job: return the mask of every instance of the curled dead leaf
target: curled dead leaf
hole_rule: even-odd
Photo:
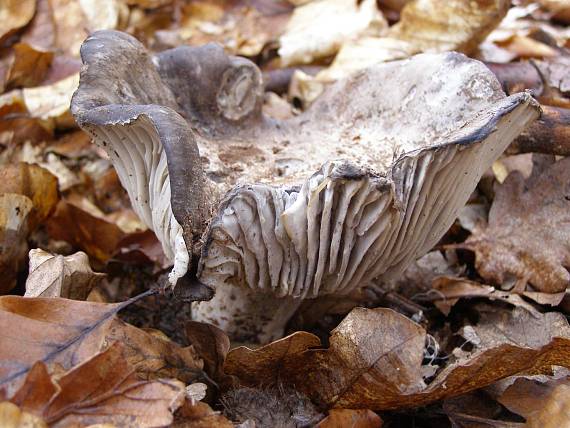
[[[78,252],[69,256],[65,256],[49,253],[41,249],[31,249],[29,255],[29,273],[26,282],[26,288],[25,297],[60,297],[78,300],[85,300],[92,288],[100,282],[105,276],[104,274],[93,272],[89,264],[88,256],[82,252]]]
[[[381,12],[377,9],[375,0],[365,0],[361,2],[357,2],[350,0],[316,0],[300,6],[295,9],[284,33],[280,39],[279,54],[284,65],[310,63],[315,60],[335,54],[344,41],[366,34],[378,35],[388,26]]]
[[[46,220],[55,208],[59,200],[58,187],[58,179],[45,169],[36,164],[22,163],[7,165],[0,169],[0,194],[5,193],[15,193],[26,196],[31,200],[33,207],[30,213],[28,220],[29,231],[32,231]]]
[[[28,224],[28,218],[33,208],[33,203],[27,196],[11,193],[4,193],[0,195],[0,273],[2,276],[2,284],[0,287],[0,295],[9,291],[16,285],[17,274],[23,266],[27,252],[27,238],[29,229]]]
[[[359,428],[380,428],[383,424],[382,419],[375,413],[369,410],[336,409],[331,409],[328,416],[317,425],[317,428],[340,428],[344,427]]]
[[[55,213],[52,216],[47,224],[48,232],[52,238],[67,241],[76,247],[81,249],[91,256],[102,262],[107,261],[114,253],[117,250],[119,242],[125,237],[125,233],[115,224],[105,219],[94,215],[86,210],[84,206],[74,201],[67,201],[63,200],[57,205]]]
[[[22,384],[24,378],[38,360],[50,366],[58,365],[67,370],[74,366],[87,360],[113,343],[119,342],[125,345],[122,351],[129,364],[133,365],[139,378],[152,379],[162,376],[178,377],[187,383],[201,376],[202,361],[196,355],[192,347],[182,348],[174,343],[155,336],[122,322],[115,317],[118,311],[133,302],[136,298],[118,304],[109,304],[86,302],[56,298],[26,298],[15,296],[0,297],[0,386],[10,394]],[[14,334],[14,325],[18,325],[18,333]]]
[[[43,419],[30,413],[23,411],[16,405],[7,401],[0,402],[0,426],[7,428],[47,428],[47,425]]]
[[[4,0],[0,6],[0,41],[1,41],[29,23],[33,18],[36,8],[36,0]]]
[[[510,174],[502,185],[497,187],[495,199],[489,213],[489,222],[487,227],[476,229],[468,240],[459,246],[474,251],[476,255],[476,267],[480,275],[486,280],[494,284],[503,284],[511,278],[529,283],[537,290],[549,293],[556,293],[564,291],[570,283],[570,275],[566,267],[570,266],[570,219],[569,215],[570,175],[570,158],[564,158],[551,166],[543,173],[525,180],[521,174],[516,172]]]
[[[234,426],[230,421],[218,412],[213,411],[211,407],[206,403],[200,402],[195,402],[191,400],[186,400],[183,405],[176,414],[173,427],[178,428],[207,428],[211,427],[224,428],[233,428]]]
[[[52,427],[85,426],[101,423],[109,423],[123,427],[150,427],[168,425],[173,421],[173,412],[182,405],[184,398],[184,386],[181,382],[174,380],[139,381],[133,368],[124,357],[123,345],[116,343],[106,350],[77,365],[58,378],[51,377],[44,362],[36,362],[29,372],[23,384],[15,393],[10,401],[24,411],[42,418]]]
[[[47,126],[54,128],[72,128],[76,126],[69,110],[72,95],[79,85],[79,73],[61,79],[53,84],[31,88],[23,88],[23,96],[25,104],[32,117],[39,119],[45,122]]]
[[[429,385],[425,384],[421,374],[426,332],[417,324],[394,311],[382,308],[372,309],[355,308],[331,334],[329,349],[309,349],[314,342],[301,340],[301,346],[294,349],[287,346],[295,336],[304,337],[309,333],[300,332],[255,350],[240,347],[229,352],[224,368],[227,374],[236,375],[242,383],[253,386],[281,383],[294,386],[325,408],[357,408],[377,410],[398,409],[421,406],[444,398],[456,396],[485,386],[499,379],[521,372],[537,373],[550,371],[553,364],[570,368],[570,327],[560,314],[550,313],[538,318],[517,307],[512,318],[493,319],[474,329],[479,344],[476,351],[450,363],[440,371]],[[501,336],[500,331],[513,332]],[[528,323],[533,329],[525,328]]]
[[[529,379],[519,378],[511,385],[505,391],[498,399],[501,403],[511,411],[525,417],[526,421],[526,426],[530,428],[545,428],[566,427],[570,422],[570,380],[567,378],[559,380],[554,380],[542,383]]]

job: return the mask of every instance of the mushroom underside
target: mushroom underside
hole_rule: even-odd
[[[276,121],[262,116],[259,70],[246,60],[226,56],[217,47],[179,48],[152,57],[133,39],[120,33],[105,31],[90,36],[81,51],[86,66],[71,108],[80,125],[109,153],[137,213],[156,233],[175,266],[170,280],[174,285],[189,269],[189,253],[199,254],[196,278],[217,291],[212,300],[195,305],[196,319],[215,323],[240,340],[266,341],[278,336],[302,299],[331,294],[347,294],[373,280],[391,278],[431,248],[447,230],[484,172],[518,134],[539,115],[538,106],[526,92],[506,98],[493,74],[483,64],[457,53],[427,54],[368,68],[334,84],[304,113],[288,121]],[[104,70],[109,61],[116,63],[112,71]],[[143,71],[126,66],[137,62]]]

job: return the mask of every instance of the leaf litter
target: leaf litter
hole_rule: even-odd
[[[482,2],[309,0],[180,2],[171,0],[30,0],[6,2],[0,9],[0,258],[0,426],[87,426],[97,424],[120,426],[351,426],[562,426],[570,424],[568,375],[562,368],[570,367],[569,286],[569,203],[567,145],[570,92],[568,65],[570,3],[563,1],[515,2],[492,1]],[[303,303],[284,337],[268,344],[233,343],[217,326],[192,322],[190,304],[157,294],[138,301],[134,296],[163,284],[168,262],[155,235],[136,217],[111,162],[75,124],[68,107],[78,83],[80,45],[90,33],[103,27],[132,33],[154,53],[183,44],[221,43],[228,53],[246,56],[260,66],[266,77],[281,75],[279,95],[267,91],[264,108],[280,118],[298,115],[332,82],[373,64],[410,57],[418,52],[456,50],[486,62],[508,94],[530,89],[543,107],[543,117],[527,130],[485,174],[459,218],[436,247],[388,283],[373,283],[342,299],[322,299]]]

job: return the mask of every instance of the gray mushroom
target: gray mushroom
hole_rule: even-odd
[[[286,121],[273,120],[261,114],[263,88],[260,70],[248,60],[225,55],[220,46],[180,47],[152,56],[133,38],[120,32],[100,31],[87,38],[81,51],[84,67],[71,109],[77,121],[109,155],[138,215],[154,230],[174,264],[170,284],[190,283],[189,297],[206,300],[215,289],[212,300],[194,304],[195,319],[211,322],[226,330],[234,339],[263,342],[278,337],[303,299],[347,294],[374,280],[385,280],[398,275],[410,262],[426,253],[449,228],[485,170],[539,114],[538,104],[525,92],[506,97],[495,77],[483,64],[457,53],[427,54],[368,68],[332,85],[305,113]]]

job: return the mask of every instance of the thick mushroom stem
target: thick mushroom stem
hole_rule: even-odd
[[[277,297],[271,292],[265,293],[238,286],[224,286],[216,289],[214,297],[209,302],[197,302],[193,304],[193,319],[197,321],[211,323],[222,329],[235,341],[243,343],[267,343],[282,337],[287,324],[302,303],[304,299],[289,297]]]

